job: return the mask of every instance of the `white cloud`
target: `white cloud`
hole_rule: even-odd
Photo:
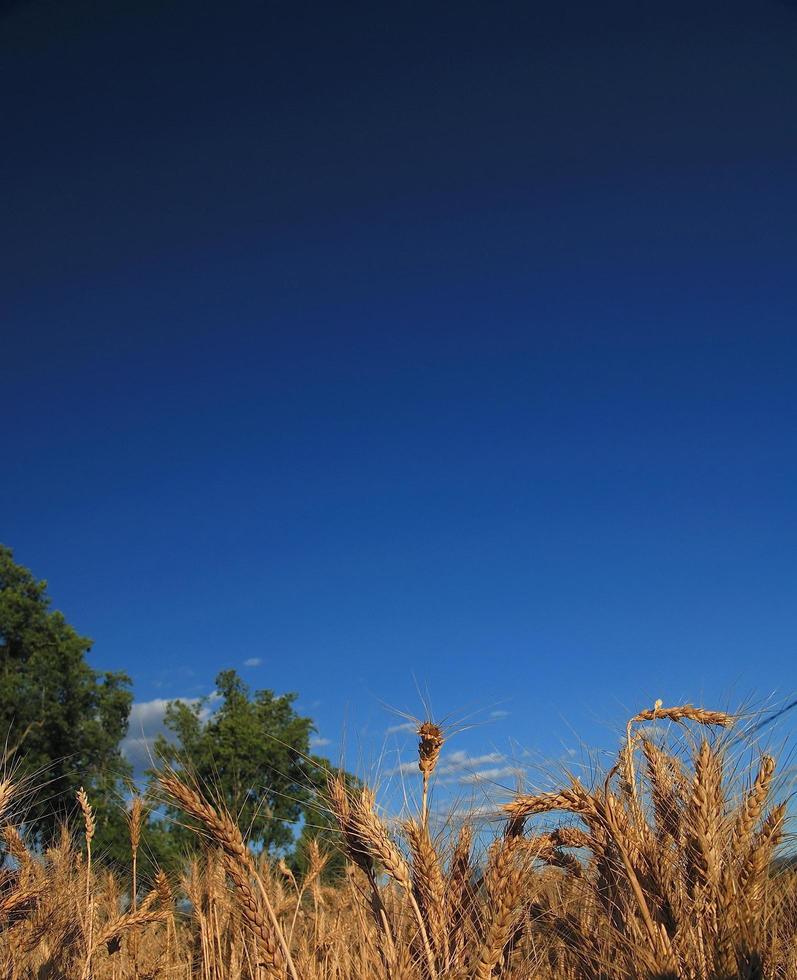
[[[505,756],[497,751],[477,756],[473,756],[463,750],[458,750],[443,757],[438,768],[439,776],[450,776],[474,770],[481,766],[498,764],[505,761]]]
[[[522,770],[515,766],[506,766],[502,767],[496,767],[474,772],[460,777],[458,782],[464,785],[470,785],[488,781],[492,782],[512,777],[517,780],[522,774]]]
[[[312,736],[310,739],[310,746],[313,748],[318,748],[326,746],[331,744],[331,739],[318,736]]]
[[[495,804],[487,802],[479,805],[469,804],[454,809],[450,814],[451,818],[467,822],[486,818],[493,819],[502,815],[502,811]]]
[[[155,764],[154,748],[156,736],[144,736],[138,737],[128,736],[121,742],[121,751],[124,757],[132,764],[134,771],[139,771],[150,767]]]
[[[496,719],[504,718],[509,716],[510,712],[506,710],[501,709],[497,709],[490,712],[490,717]]]
[[[134,702],[131,708],[129,719],[129,726],[131,730],[141,730],[145,731],[162,726],[166,709],[171,699],[157,698],[146,702]],[[190,703],[196,703],[197,699],[178,699]]]
[[[498,752],[492,752],[480,755],[472,755],[464,750],[457,750],[442,757],[436,769],[436,776],[441,783],[459,783],[465,785],[517,775],[522,771],[516,766],[509,765],[506,756]],[[418,773],[418,761],[407,761],[399,764],[389,774],[393,775]]]
[[[157,698],[150,701],[133,703],[129,717],[128,733],[121,745],[122,753],[133,765],[136,769],[148,767],[153,759],[152,752],[157,736],[168,734],[164,724],[164,718],[169,699]],[[197,699],[182,699],[189,703],[195,703]]]
[[[154,761],[153,752],[155,741],[159,735],[169,736],[170,732],[165,728],[164,719],[168,704],[172,701],[181,701],[189,706],[198,704],[201,699],[195,697],[170,699],[158,698],[144,702],[134,702],[131,708],[127,735],[121,742],[121,752],[133,765],[136,770],[144,769]],[[209,696],[209,702],[203,708],[200,714],[201,721],[207,720],[213,712],[219,696],[214,690]]]
[[[393,775],[417,773],[419,772],[418,761],[412,762],[403,762],[387,773],[387,775]]]
[[[651,741],[659,740],[665,737],[671,729],[670,724],[666,721],[652,721],[650,723],[639,725],[633,730],[638,737],[643,737]]]
[[[263,663],[262,658],[256,657],[250,657],[243,662],[243,666],[248,667],[258,667]]]
[[[409,721],[391,726],[386,729],[386,734],[407,733],[416,733],[418,725],[414,722]]]

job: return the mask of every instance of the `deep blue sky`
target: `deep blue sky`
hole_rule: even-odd
[[[474,705],[490,724],[460,737],[460,751],[505,752],[508,737],[552,757],[580,736],[600,743],[629,711],[659,698],[721,704],[795,690],[797,257],[797,5],[774,0],[354,4],[35,1],[5,5],[0,24],[2,66],[2,429],[0,539],[49,583],[55,604],[94,641],[93,663],[131,672],[138,701],[208,693],[219,668],[237,666],[253,685],[297,690],[336,755],[345,727],[352,753],[372,758],[391,719],[378,701],[416,709],[415,681],[428,687],[439,713]]]

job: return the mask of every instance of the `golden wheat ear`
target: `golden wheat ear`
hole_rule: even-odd
[[[448,962],[449,956],[448,926],[446,911],[446,885],[440,858],[429,836],[428,828],[413,820],[409,820],[404,825],[404,835],[409,845],[412,858],[412,877],[414,894],[420,908],[438,962],[444,964]]]
[[[10,778],[0,778],[0,818],[2,820],[11,803],[15,790],[15,785]]]
[[[215,808],[195,789],[186,785],[174,775],[161,775],[159,782],[167,796],[190,816],[204,826],[224,857],[226,870],[235,886],[240,910],[258,944],[264,969],[277,980],[283,978],[286,968],[294,980],[298,980],[287,943],[270,900],[255,869],[251,854],[244,842],[238,827],[226,812]],[[257,892],[252,887],[252,879],[257,883]]]
[[[474,980],[491,980],[495,970],[505,953],[506,947],[515,928],[522,905],[523,887],[528,865],[521,837],[510,834],[495,842],[492,846],[485,874],[485,886],[488,900],[485,915],[486,925],[474,956],[475,968],[473,974]]]
[[[437,764],[441,750],[445,740],[442,728],[433,722],[427,721],[418,726],[417,733],[419,740],[418,748],[419,760],[419,769],[426,776],[431,775]]]

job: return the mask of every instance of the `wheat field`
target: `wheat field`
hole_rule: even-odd
[[[354,788],[334,774],[316,803],[334,818],[337,834],[309,842],[304,876],[297,878],[284,863],[253,853],[232,817],[202,788],[167,770],[159,778],[160,799],[180,808],[202,839],[200,852],[173,881],[160,871],[149,882],[139,881],[136,868],[144,805],[137,796],[130,805],[130,874],[122,880],[103,868],[101,855],[93,855],[94,816],[91,801],[82,791],[76,800],[79,823],[63,827],[60,839],[42,855],[27,847],[14,778],[0,780],[0,819],[6,859],[0,871],[0,975],[8,980],[162,978],[216,980],[354,980],[359,977],[392,980],[615,980],[646,977],[661,980],[797,979],[797,876],[784,852],[788,801],[778,798],[776,760],[741,737],[730,715],[685,705],[667,709],[660,704],[631,718],[614,766],[587,782],[574,776],[548,793],[516,794],[486,826],[459,814],[443,820],[426,805],[445,733],[430,719],[418,727],[419,812],[395,818],[383,812],[367,785]],[[345,870],[332,882],[324,872],[334,847],[343,850]]]

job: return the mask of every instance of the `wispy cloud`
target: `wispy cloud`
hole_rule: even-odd
[[[246,659],[242,664],[246,667],[258,667],[263,663],[262,658],[258,657],[251,657]]]
[[[666,721],[654,721],[646,724],[638,725],[635,729],[635,733],[637,737],[643,737],[651,741],[661,739],[671,730],[671,724]]]
[[[518,780],[523,774],[523,770],[515,766],[510,765],[506,766],[490,768],[464,775],[459,778],[458,782],[463,785],[471,785],[486,782],[494,782],[511,778]]]
[[[490,712],[490,717],[494,719],[498,719],[508,717],[510,713],[509,711],[502,709],[497,709]]]
[[[438,768],[438,775],[443,776],[456,776],[460,774],[475,770],[483,766],[492,766],[504,762],[506,757],[498,751],[474,756],[463,750],[457,750],[443,757]]]
[[[479,755],[472,755],[463,749],[446,754],[441,758],[436,770],[437,779],[442,783],[458,783],[462,785],[471,785],[487,781],[493,781],[510,777],[518,777],[523,771],[518,765],[510,763],[506,756],[499,752],[492,752]],[[401,763],[390,772],[393,775],[418,773],[418,761],[407,761]]]
[[[317,736],[312,736],[310,739],[310,746],[313,748],[318,748],[326,746],[331,744],[331,740],[328,738]]]
[[[412,762],[403,762],[388,772],[387,775],[411,774],[419,772],[417,760]]]
[[[387,735],[399,733],[414,733],[417,731],[417,727],[416,723],[409,721],[390,726],[386,730]]]
[[[500,809],[493,803],[487,802],[482,804],[467,804],[463,806],[455,808],[449,815],[449,819],[463,820],[469,822],[482,818],[491,819],[501,815]]]

